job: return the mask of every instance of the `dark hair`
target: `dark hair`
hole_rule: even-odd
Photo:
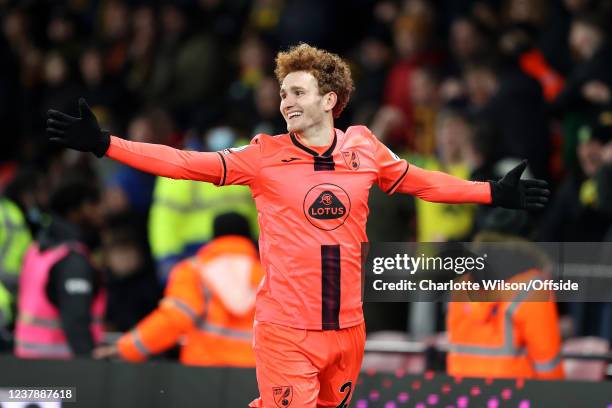
[[[85,203],[96,203],[100,201],[100,191],[95,181],[89,180],[82,176],[76,175],[70,175],[60,182],[51,194],[49,202],[49,207],[52,212],[61,216],[65,216],[71,212],[78,209]]]
[[[21,196],[25,193],[34,192],[39,186],[42,175],[42,173],[32,166],[24,165],[18,169],[14,177],[7,185],[4,192],[4,195],[21,206]]]
[[[146,226],[139,218],[137,214],[131,211],[124,211],[109,214],[105,217],[103,230],[104,234],[104,243],[109,246],[122,245],[137,245],[144,249],[147,241]]]
[[[465,73],[473,71],[478,71],[485,70],[492,73],[493,75],[497,77],[502,65],[498,55],[492,54],[487,54],[474,59],[467,64],[465,68]]]
[[[241,214],[234,212],[230,212],[219,215],[215,218],[213,224],[213,234],[215,238],[227,235],[237,235],[252,239],[248,220]]]
[[[443,77],[442,71],[437,67],[430,65],[421,65],[414,70],[418,71],[424,74],[427,78],[429,80],[437,84],[438,84],[442,81]]]
[[[493,163],[500,159],[503,155],[503,148],[502,135],[498,128],[490,122],[481,119],[474,122],[473,125],[473,132],[471,140],[475,150],[484,157],[486,162]]]
[[[606,33],[606,24],[604,19],[601,15],[590,12],[591,13],[584,13],[577,16],[573,19],[572,23],[575,23],[585,25],[594,28],[600,32],[605,35]]]

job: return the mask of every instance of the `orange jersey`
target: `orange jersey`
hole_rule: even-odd
[[[369,189],[376,183],[388,194],[398,191],[413,194],[429,201],[491,203],[489,183],[468,182],[442,173],[426,171],[410,165],[389,150],[364,125],[347,128],[346,133],[336,129],[331,145],[315,150],[303,144],[296,135],[286,134],[274,136],[258,134],[249,145],[214,153],[183,152],[161,146],[127,142],[113,137],[108,155],[145,171],[168,177],[209,181],[219,185],[241,184],[250,186],[259,213],[260,235],[259,243],[261,260],[265,275],[257,293],[256,320],[304,329],[323,330],[351,327],[363,322],[361,295],[361,243],[367,242],[366,231]]]
[[[361,297],[361,243],[367,241],[366,232],[369,189],[377,182],[383,190],[392,193],[407,172],[408,164],[396,157],[364,127],[350,127],[346,133],[337,130],[330,146],[324,151],[319,153],[301,143],[297,136],[287,134],[275,136],[257,135],[249,146],[225,151],[221,154],[226,172],[219,184],[245,184],[250,186],[258,209],[261,232],[259,245],[262,262],[266,275],[259,289],[255,320],[314,330],[344,328],[360,324],[363,320]]]

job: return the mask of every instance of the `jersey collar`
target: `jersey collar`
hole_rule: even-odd
[[[330,157],[333,152],[336,146],[337,142],[337,133],[334,128],[334,133],[332,142],[328,149],[321,155],[317,152],[301,143],[295,135],[294,133],[290,133],[290,138],[294,145],[315,157]]]

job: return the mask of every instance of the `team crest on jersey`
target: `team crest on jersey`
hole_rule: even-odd
[[[273,397],[276,404],[279,408],[282,408],[290,406],[292,399],[293,393],[292,386],[281,386],[277,387],[273,387]]]
[[[339,186],[332,184],[324,183],[313,187],[307,193],[304,200],[304,213],[308,221],[314,226],[320,229],[329,231],[337,228],[345,222],[349,214],[351,205],[350,199],[347,192]]]
[[[358,153],[354,151],[342,151],[342,156],[344,160],[347,165],[351,170],[355,170],[359,169],[360,163]]]

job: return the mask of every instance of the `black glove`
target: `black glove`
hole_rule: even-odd
[[[92,152],[99,158],[105,155],[110,145],[110,133],[106,131],[101,130],[96,118],[84,99],[80,97],[79,102],[79,118],[73,117],[61,112],[52,109],[47,112],[47,126],[46,131],[50,141],[58,143],[63,146],[84,152]]]
[[[512,209],[536,210],[544,208],[550,194],[548,187],[548,183],[544,180],[534,179],[521,180],[520,178],[527,165],[527,161],[523,160],[521,163],[507,173],[503,178],[498,181],[490,181],[492,196],[492,205]]]

